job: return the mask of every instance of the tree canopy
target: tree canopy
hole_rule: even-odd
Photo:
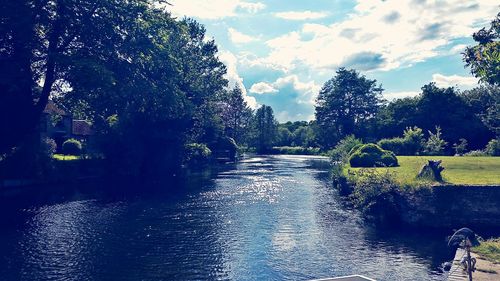
[[[467,47],[463,55],[463,59],[467,67],[470,67],[471,73],[482,81],[494,85],[500,85],[500,13],[498,13],[495,19],[491,22],[491,26],[487,29],[483,28],[473,34],[473,39],[479,44]]]
[[[383,89],[377,85],[377,81],[368,79],[355,70],[348,70],[343,67],[336,71],[336,76],[326,82],[323,86],[318,95],[315,115],[321,134],[321,142],[326,147],[332,147],[337,141],[346,136],[354,133],[360,129],[360,124],[374,117],[382,101],[381,96]]]

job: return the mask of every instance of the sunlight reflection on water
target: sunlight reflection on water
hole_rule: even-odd
[[[111,202],[101,199],[74,201],[20,210],[27,218],[22,226],[2,233],[0,248],[3,252],[0,274],[6,280],[253,280],[300,280],[349,274],[365,274],[381,280],[444,280],[436,269],[442,258],[438,253],[442,249],[440,236],[402,233],[392,230],[376,229],[365,224],[356,211],[345,208],[336,192],[331,186],[328,176],[326,158],[295,156],[250,157],[238,163],[236,169],[223,172],[210,182],[199,186],[198,191],[174,201],[168,199],[168,194],[144,195]]]

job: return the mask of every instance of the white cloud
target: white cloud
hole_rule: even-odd
[[[237,58],[230,52],[225,51],[220,53],[219,57],[220,61],[226,65],[227,71],[226,78],[229,82],[229,86],[230,88],[238,86],[242,89],[244,99],[247,103],[252,109],[256,109],[258,106],[257,102],[255,98],[247,95],[246,89],[243,83],[243,78],[239,74],[237,70]]]
[[[256,38],[245,34],[240,32],[233,28],[229,28],[228,30],[228,34],[230,39],[233,43],[239,44],[244,43],[248,43],[257,40]]]
[[[293,101],[298,104],[303,104],[314,105],[316,97],[320,90],[321,86],[316,85],[314,81],[306,82],[301,82],[297,75],[290,75],[283,77],[279,78],[273,83],[260,82],[253,85],[250,90],[251,93],[261,94],[268,93],[277,93],[283,90],[291,90],[298,93],[298,97]]]
[[[377,1],[359,0],[354,12],[348,16],[345,20],[328,25],[322,24],[304,24],[301,29],[280,36],[266,42],[271,51],[265,59],[268,64],[277,65],[289,72],[299,67],[307,68],[313,71],[322,71],[336,68],[340,66],[353,67],[364,70],[388,70],[410,65],[440,55],[439,48],[449,45],[452,40],[459,38],[470,38],[471,34],[480,26],[488,24],[489,19],[493,19],[498,10],[498,0],[478,0],[465,2],[461,0],[433,1],[395,0]]]
[[[461,89],[469,89],[474,87],[477,86],[479,80],[478,79],[474,77],[470,77],[455,75],[448,76],[437,73],[432,75],[432,81],[435,82],[438,87],[453,87],[455,86]]]
[[[240,8],[247,11],[251,13],[255,13],[266,8],[266,5],[260,2],[255,3],[247,2],[240,2],[239,5]]]
[[[450,48],[449,54],[458,54],[464,52],[466,47],[468,46],[464,44],[457,44],[459,45],[455,45],[451,50]]]
[[[275,13],[275,16],[279,18],[290,20],[311,20],[323,18],[327,16],[327,14],[322,12],[318,12],[306,11],[298,12],[294,11],[290,11],[288,12],[283,12]]]
[[[267,7],[262,2],[247,2],[239,0],[171,0],[172,6],[165,6],[165,9],[172,12],[176,16],[184,17],[183,16],[214,20],[222,18],[236,16],[238,11],[242,11],[254,13]]]
[[[257,94],[274,93],[278,92],[278,90],[276,89],[271,85],[267,83],[263,82],[259,82],[252,85],[251,89],[250,87],[250,92],[253,93]]]

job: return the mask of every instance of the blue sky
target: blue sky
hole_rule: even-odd
[[[219,56],[228,68],[227,76],[231,86],[238,85],[244,89],[245,99],[254,109],[263,103],[272,106],[279,121],[313,120],[314,116],[314,101],[323,83],[334,76],[339,67],[355,68],[371,79],[376,79],[385,88],[384,95],[387,99],[416,95],[424,84],[434,81],[440,86],[455,86],[461,89],[467,89],[477,85],[477,81],[464,66],[460,54],[466,46],[472,44],[471,34],[481,27],[486,26],[500,10],[499,2],[487,0],[286,0],[173,0],[168,8],[174,16],[194,18],[206,26],[208,36],[214,38],[219,48]]]

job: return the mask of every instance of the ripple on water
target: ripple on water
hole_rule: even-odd
[[[32,207],[22,211],[27,217],[25,225],[0,236],[0,249],[6,249],[0,271],[5,280],[299,280],[358,273],[365,274],[381,280],[443,280],[443,276],[436,271],[436,264],[441,261],[436,252],[441,249],[441,237],[415,235],[393,230],[375,229],[365,224],[356,211],[345,208],[326,176],[327,160],[321,157],[273,156],[248,158],[238,163],[235,169],[221,173],[210,182],[198,187],[198,191],[172,202],[168,195],[146,195],[110,202],[97,196],[95,200],[69,201],[60,204]]]

